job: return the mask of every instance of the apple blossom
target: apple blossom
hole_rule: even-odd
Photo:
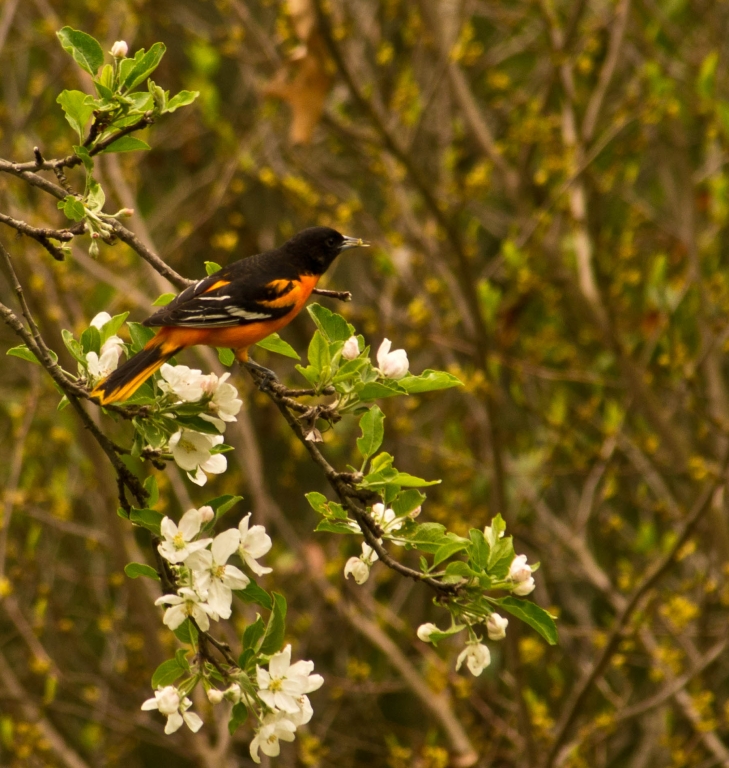
[[[524,581],[517,583],[512,589],[512,593],[518,596],[525,596],[531,593],[535,588],[535,582],[534,578],[530,576]]]
[[[191,731],[197,732],[204,723],[197,714],[187,711],[192,705],[191,700],[186,697],[174,686],[167,686],[157,690],[153,698],[147,700],[141,705],[142,710],[157,710],[168,718],[164,733],[169,734],[176,732],[182,726],[183,722],[187,724]]]
[[[251,514],[250,511],[239,523],[240,542],[238,550],[241,558],[254,573],[259,576],[272,572],[272,568],[260,565],[256,560],[268,552],[272,546],[271,539],[265,531],[265,527],[261,525],[249,526]]]
[[[379,369],[383,376],[397,380],[403,377],[408,373],[409,367],[409,363],[406,351],[402,349],[390,351],[392,343],[389,339],[385,338],[378,349],[377,358]]]
[[[230,377],[230,373],[224,373],[219,379],[215,372],[203,377],[202,387],[204,394],[212,397],[207,406],[210,413],[200,413],[201,418],[214,424],[222,434],[225,429],[225,422],[237,422],[236,416],[240,411],[243,403],[238,397],[238,389],[225,381]]]
[[[239,546],[240,532],[234,528],[222,532],[213,539],[211,549],[198,550],[187,558],[186,565],[193,571],[193,580],[199,592],[207,594],[207,602],[211,609],[224,620],[231,616],[232,590],[244,589],[250,582],[249,578],[235,566],[228,565],[227,561]]]
[[[279,712],[272,712],[263,717],[261,726],[257,731],[250,745],[250,755],[255,763],[260,764],[259,750],[269,757],[277,757],[280,753],[280,740],[289,742],[294,741],[295,737],[296,726],[286,714]]]
[[[113,335],[107,339],[101,347],[99,355],[93,351],[87,352],[86,357],[87,369],[90,376],[94,379],[103,378],[107,376],[117,368],[120,356],[123,351],[123,341],[120,337]]]
[[[199,508],[199,512],[201,516],[201,519],[203,524],[207,523],[211,521],[215,518],[215,511],[210,506],[206,505]]]
[[[209,619],[210,615],[217,620],[218,616],[215,612],[195,590],[188,587],[181,587],[176,594],[164,595],[155,601],[155,605],[169,605],[163,617],[163,623],[170,629],[174,631],[183,623],[186,618],[192,617],[202,631],[208,631],[210,624]]]
[[[291,646],[287,645],[284,650],[273,655],[269,662],[269,667],[268,671],[257,665],[256,670],[259,689],[258,694],[260,698],[268,707],[292,714],[298,713],[300,709],[297,698],[318,689],[323,683],[323,678],[317,674],[311,674],[315,664],[310,661],[299,661],[292,665],[290,664],[291,652]]]
[[[497,613],[493,613],[487,618],[486,625],[489,639],[494,640],[494,641],[503,639],[506,635],[506,631],[509,621]]]
[[[347,579],[351,574],[359,586],[368,580],[371,566],[378,558],[378,554],[367,544],[362,542],[362,554],[358,557],[351,557],[344,566],[344,575]]]
[[[207,697],[211,704],[218,704],[222,702],[224,698],[224,692],[216,688],[210,688],[207,692]]]
[[[213,474],[220,474],[227,469],[227,458],[221,454],[211,454],[211,449],[224,441],[222,435],[215,436],[188,430],[182,430],[172,435],[169,441],[169,446],[174,460],[182,469],[186,470],[191,481],[201,486],[207,482],[206,472]]]
[[[158,545],[158,550],[165,559],[172,563],[181,563],[192,553],[205,548],[213,539],[208,538],[197,541],[193,541],[200,531],[202,523],[202,511],[209,508],[204,507],[199,510],[195,509],[188,510],[181,518],[178,525],[168,517],[163,518],[160,527],[164,541]]]
[[[512,580],[516,582],[523,582],[530,578],[532,571],[531,567],[527,563],[527,555],[516,555],[512,561],[509,568],[509,575]]]
[[[164,363],[160,370],[163,381],[159,382],[160,389],[167,394],[173,394],[183,402],[198,402],[205,393],[203,387],[206,378],[198,369],[191,369],[187,366],[181,365],[174,366]]]
[[[487,646],[481,643],[473,641],[467,644],[465,649],[459,654],[456,664],[456,671],[458,671],[465,660],[469,670],[474,676],[479,676],[485,668],[489,666],[491,662],[490,652]]]
[[[110,313],[103,311],[94,316],[89,325],[100,330],[103,328],[106,323],[112,319]]]
[[[342,357],[348,360],[352,360],[358,357],[360,352],[358,340],[356,336],[351,336],[344,344],[342,351]]]

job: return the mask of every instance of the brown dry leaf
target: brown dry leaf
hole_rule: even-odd
[[[288,0],[288,7],[296,33],[302,44],[294,50],[285,64],[264,90],[264,94],[281,99],[289,103],[293,117],[289,133],[292,143],[309,143],[322,114],[326,98],[333,80],[327,70],[327,62],[324,44],[315,27],[315,16],[311,0]]]

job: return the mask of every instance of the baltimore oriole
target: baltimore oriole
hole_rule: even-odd
[[[302,231],[278,248],[237,261],[188,287],[170,303],[144,321],[144,325],[160,329],[141,351],[96,385],[91,394],[102,405],[128,399],[144,381],[180,350],[195,345],[205,345],[233,349],[239,362],[248,363],[248,348],[286,325],[299,313],[320,278],[339,254],[349,248],[369,245],[361,239],[346,237],[328,227],[314,227]]]

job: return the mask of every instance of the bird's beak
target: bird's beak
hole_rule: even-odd
[[[360,238],[356,238],[350,237],[345,236],[343,241],[339,249],[340,253],[345,250],[355,247],[369,247],[370,243]]]

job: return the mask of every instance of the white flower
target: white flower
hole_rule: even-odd
[[[487,646],[481,643],[471,642],[466,647],[458,656],[456,664],[456,671],[458,671],[465,660],[469,670],[474,676],[479,676],[485,668],[489,666],[491,662],[490,652]]]
[[[227,564],[227,560],[238,548],[240,537],[239,531],[235,528],[224,531],[215,537],[210,550],[199,550],[186,559],[186,564],[193,572],[193,580],[199,592],[207,594],[207,602],[214,612],[226,620],[231,616],[232,590],[244,589],[250,582],[249,578],[237,567]]]
[[[309,722],[313,716],[313,709],[308,697],[306,695],[302,695],[297,700],[299,707],[299,712],[294,714],[287,714],[286,716],[297,728]]]
[[[503,639],[506,635],[506,631],[509,621],[497,613],[493,613],[487,618],[486,625],[489,639],[495,641]]]
[[[255,525],[249,528],[251,513],[247,514],[240,522],[238,527],[240,534],[239,554],[241,558],[256,575],[260,576],[272,572],[272,568],[260,565],[256,560],[268,552],[272,546],[272,540],[265,531],[265,527],[261,525]]]
[[[516,582],[522,582],[527,580],[531,577],[532,569],[527,563],[527,555],[518,555],[513,560],[509,569],[509,575],[512,580]]]
[[[172,563],[182,563],[191,553],[204,548],[213,540],[211,538],[203,539],[199,541],[192,541],[198,534],[202,524],[202,510],[190,509],[181,518],[178,526],[169,517],[165,517],[161,523],[161,531],[164,541],[158,546],[158,550],[165,559]]]
[[[167,716],[167,723],[165,727],[165,733],[170,734],[175,732],[182,726],[183,722],[187,724],[191,731],[196,732],[200,729],[203,723],[201,719],[197,714],[187,711],[192,705],[191,700],[183,696],[177,688],[172,685],[156,690],[154,698],[147,699],[141,706],[141,710],[159,710],[161,714]]]
[[[166,363],[159,369],[163,379],[159,384],[161,390],[166,393],[176,395],[182,402],[195,402],[200,400],[205,393],[203,388],[206,377],[198,370],[182,365],[172,366]]]
[[[378,554],[367,544],[362,542],[362,554],[358,557],[351,557],[347,562],[344,568],[344,575],[347,579],[351,574],[359,586],[368,580],[371,566],[378,558]]]
[[[91,320],[90,325],[91,326],[101,330],[106,323],[112,319],[110,314],[104,311],[99,313]]]
[[[222,434],[225,429],[225,422],[237,422],[236,416],[241,409],[243,402],[238,397],[237,389],[233,385],[226,383],[226,379],[230,377],[230,373],[224,373],[219,379],[214,372],[203,378],[202,387],[205,395],[212,396],[207,406],[210,413],[200,414],[202,418],[214,424]]]
[[[517,583],[512,589],[512,593],[518,596],[525,596],[531,593],[535,588],[535,582],[534,578],[530,576],[524,581]]]
[[[128,46],[125,41],[121,40],[122,41],[116,41],[113,45],[110,52],[114,58],[123,58],[127,56],[128,50]]]
[[[218,704],[222,702],[224,698],[224,692],[218,689],[214,688],[210,688],[207,692],[207,697],[211,704]]]
[[[205,505],[198,510],[201,516],[201,520],[203,524],[207,523],[213,520],[215,516],[215,513],[211,506]]]
[[[424,642],[431,642],[431,635],[436,632],[440,632],[439,628],[435,624],[428,622],[420,625],[416,633],[419,639]]]
[[[250,745],[250,751],[251,757],[255,763],[260,764],[259,749],[266,755],[273,758],[280,754],[280,740],[289,742],[294,741],[295,737],[296,726],[287,715],[279,712],[268,713],[263,717],[261,726],[258,730]]]
[[[385,337],[378,350],[377,355],[377,360],[380,372],[387,378],[398,379],[402,378],[408,373],[409,367],[409,363],[406,351],[401,349],[390,351],[392,342]]]
[[[94,378],[102,378],[107,376],[117,368],[120,356],[123,351],[123,341],[120,337],[113,335],[101,346],[100,355],[93,351],[88,352],[86,356],[87,369],[90,376]]]
[[[345,343],[342,349],[342,357],[348,360],[353,360],[359,356],[359,343],[356,336],[351,336]]]
[[[316,690],[323,684],[323,678],[317,674],[311,674],[315,664],[310,661],[299,661],[292,665],[290,664],[291,652],[291,646],[287,645],[284,650],[272,656],[269,662],[269,671],[257,666],[257,680],[259,688],[259,697],[268,707],[292,714],[297,714],[301,710],[297,699],[303,695]]]
[[[217,620],[218,616],[213,610],[196,591],[188,587],[181,587],[176,595],[171,594],[162,596],[155,601],[155,605],[170,605],[163,616],[163,623],[173,631],[181,625],[187,617],[192,617],[202,631],[207,631],[210,625],[209,616]]]
[[[403,519],[397,517],[395,513],[392,509],[386,509],[384,503],[375,503],[372,507],[372,515],[373,519],[380,527],[384,533],[390,533],[397,530],[403,526]]]
[[[195,483],[201,486],[207,482],[206,472],[213,474],[221,474],[227,469],[227,458],[221,454],[211,455],[210,449],[224,441],[222,435],[215,436],[187,430],[181,430],[170,437],[169,446],[174,460],[180,467],[188,472],[188,477]],[[195,475],[191,474],[194,469]]]

